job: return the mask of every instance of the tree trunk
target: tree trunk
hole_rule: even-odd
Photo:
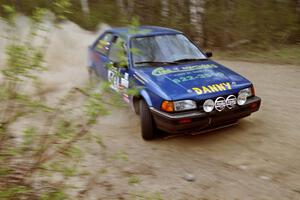
[[[189,8],[190,14],[190,21],[193,26],[195,30],[196,35],[195,39],[197,42],[198,43],[202,43],[204,39],[203,38],[203,20],[202,18],[204,11],[205,0],[190,0],[190,4]]]
[[[167,18],[169,15],[169,4],[168,0],[162,0],[161,2],[162,6],[161,13],[162,17]]]
[[[81,4],[82,10],[84,14],[89,14],[90,10],[89,9],[89,5],[88,0],[81,0]]]
[[[118,6],[120,11],[123,15],[126,14],[126,8],[124,0],[116,0],[117,4],[117,6]]]
[[[128,3],[127,8],[129,14],[132,15],[133,15],[134,8],[135,2],[134,0],[128,0],[127,3]]]
[[[116,0],[117,5],[122,15],[129,16],[127,15],[131,16],[133,15],[135,4],[135,0]]]

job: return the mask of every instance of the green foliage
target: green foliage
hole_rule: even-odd
[[[84,91],[85,96],[80,105],[80,109],[76,108],[68,108],[68,104],[75,95],[82,95],[78,90],[73,89],[55,105],[50,106],[46,104],[43,97],[38,95],[33,95],[35,91],[39,91],[41,82],[38,79],[38,75],[42,70],[46,70],[44,57],[49,44],[48,33],[49,29],[45,26],[44,21],[47,10],[39,7],[35,8],[31,17],[31,24],[28,35],[23,39],[17,33],[14,21],[14,16],[15,12],[12,6],[3,6],[4,10],[7,14],[6,20],[7,30],[6,37],[7,41],[6,52],[6,63],[1,72],[4,78],[0,83],[0,183],[2,188],[0,190],[0,199],[33,199],[66,199],[67,195],[63,189],[67,187],[66,183],[58,183],[50,178],[54,173],[65,178],[79,175],[77,168],[78,164],[84,156],[84,152],[79,148],[78,141],[86,136],[99,116],[108,113],[104,105],[105,101],[99,91],[89,88]],[[65,15],[71,12],[67,11],[71,6],[70,1],[64,0],[59,0],[54,2],[60,20],[65,19]],[[14,123],[23,120],[34,120],[35,124],[28,125],[23,131],[22,134],[11,132],[9,128],[14,126]],[[106,147],[99,136],[97,141],[102,147]],[[77,118],[71,115],[75,111],[80,114]],[[33,87],[33,91],[29,91],[26,86]],[[18,161],[22,163],[22,166],[17,165]],[[12,184],[11,180],[16,180]],[[36,179],[37,176],[42,180]]]
[[[17,157],[20,153],[20,149],[18,147],[6,146],[2,151],[1,153],[4,153],[2,154],[8,157]]]
[[[138,178],[140,177],[134,176],[130,176],[128,180],[128,184],[133,185],[138,184],[142,181]]]
[[[67,199],[67,195],[65,193],[62,189],[56,189],[58,190],[51,191],[43,194],[41,198],[39,199],[44,200],[63,200]]]
[[[143,193],[141,192],[139,193],[132,193],[131,195],[131,199],[134,200],[163,200],[163,199],[160,193],[156,192],[156,193],[143,192]]]
[[[66,119],[63,119],[59,120],[57,124],[56,133],[55,137],[57,137],[61,140],[66,140],[66,139],[68,140],[73,137],[74,137],[75,131],[76,131],[75,128],[71,122],[64,120]]]
[[[259,48],[264,48],[270,46],[275,46],[283,44],[289,44],[298,42],[294,40],[290,41],[295,35],[299,34],[299,14],[297,18],[297,12],[293,1],[279,1],[269,0],[261,2],[257,0],[253,1],[245,1],[247,0],[239,1],[236,0],[232,1],[208,1],[206,5],[205,16],[204,30],[207,37],[205,42],[210,46],[221,47],[226,47],[236,41],[245,40],[245,39],[250,41],[249,43]]]
[[[6,5],[2,5],[4,13],[6,13],[8,15],[14,15],[15,14],[15,10],[12,6]]]
[[[36,8],[35,9],[32,15],[31,19],[34,23],[35,24],[41,24],[43,19],[47,12],[47,9],[43,8],[38,8],[40,7]]]
[[[82,158],[83,157],[83,153],[81,149],[79,147],[72,145],[74,146],[70,146],[64,153],[68,156],[72,158],[72,160],[78,160]]]
[[[103,148],[106,148],[106,146],[103,141],[102,137],[99,135],[94,135],[94,138],[98,145]]]
[[[96,91],[95,93],[94,91],[89,93],[89,98],[85,105],[85,110],[88,117],[88,120],[89,124],[93,124],[95,123],[98,116],[101,115],[107,114],[108,112],[107,110],[103,104],[103,99],[101,94]]]
[[[57,160],[59,161],[54,161],[48,164],[43,166],[46,170],[53,172],[59,173],[63,175],[65,177],[69,177],[76,176],[78,173],[76,166],[72,165],[71,166],[67,166],[68,164],[61,160]]]
[[[11,186],[13,187],[4,188],[0,188],[0,199],[6,200],[9,199],[20,199],[17,197],[21,197],[29,194],[30,192],[31,194],[31,189],[25,186]]]
[[[300,65],[300,46],[294,45],[292,46],[284,46],[276,48],[273,48],[265,50],[255,49],[249,50],[248,48],[244,50],[239,50],[238,52],[233,50],[221,51],[215,52],[215,54],[216,58],[221,59],[232,60],[236,60],[260,62],[275,63],[287,64]]]
[[[41,62],[41,58],[40,54],[36,53],[32,58],[29,54],[27,46],[26,46],[22,44],[12,44],[6,47],[6,55],[8,56],[7,61],[7,67],[2,70],[2,74],[8,79],[12,81],[22,81],[24,77],[29,78],[34,78],[36,77],[32,74],[33,70],[37,69],[41,69],[43,68],[39,65]]]
[[[117,153],[112,157],[116,160],[127,161],[129,160],[127,153],[121,150],[117,151]]]
[[[34,143],[34,141],[37,136],[36,128],[34,127],[27,127],[23,132],[24,136],[23,134],[23,144],[24,148],[26,148],[31,147]]]
[[[130,25],[128,26],[130,27],[129,32],[131,34],[135,34],[139,32],[138,29],[139,25],[140,27],[140,22],[139,18],[140,17],[134,16],[131,21]]]
[[[45,31],[41,25],[43,17],[47,11],[44,9],[36,8],[31,19],[32,19],[32,26],[27,41],[21,41],[14,33],[14,20],[13,16],[15,15],[13,11],[10,11],[10,17],[6,20],[10,26],[11,30],[8,30],[7,34],[8,44],[6,47],[6,56],[7,56],[5,68],[1,71],[5,78],[9,80],[14,82],[18,81],[22,81],[27,78],[32,79],[36,79],[36,75],[34,75],[34,72],[39,72],[45,69],[43,65],[44,63],[44,49],[38,46],[32,46],[36,36],[38,38],[37,31]],[[4,6],[5,10],[14,10],[12,9],[7,9],[11,6]]]
[[[102,175],[103,174],[107,174],[108,172],[109,171],[105,168],[100,169],[98,172],[100,172],[98,173]]]
[[[61,172],[62,172],[64,176],[69,177],[77,175],[77,171],[76,168],[72,167],[63,167]]]
[[[26,108],[28,113],[29,111],[32,113],[39,111],[49,112],[53,111],[53,108],[52,108],[44,103],[44,102],[38,99],[35,99],[26,94],[19,92],[20,93],[16,93],[14,97],[16,102],[25,109]],[[33,79],[37,78],[35,76],[31,78],[35,78]],[[22,112],[21,113],[22,115]]]
[[[70,1],[71,0],[55,0],[54,3],[55,8],[53,9],[56,11],[57,17],[59,20],[65,20],[67,15],[71,13],[71,9],[70,9],[72,5]]]
[[[6,5],[2,5],[3,12],[5,13],[6,21],[6,22],[12,26],[16,25],[15,24],[14,18],[16,13],[15,8],[9,5],[4,4]]]
[[[219,47],[225,49],[233,43],[242,40],[247,40],[257,48],[262,48],[269,46],[296,44],[300,42],[300,17],[296,0],[287,0],[283,1],[269,0],[262,1],[258,0],[240,0],[224,1],[213,0],[206,1],[200,9],[203,24],[199,24],[203,30],[203,41],[200,45],[205,48]],[[34,8],[38,5],[47,5],[62,19],[68,18],[86,29],[94,30],[98,27],[99,23],[106,23],[115,26],[122,26],[132,24],[134,32],[136,26],[148,24],[153,25],[165,26],[181,30],[188,34],[195,39],[200,38],[196,28],[191,22],[191,9],[192,4],[191,1],[167,1],[167,7],[163,6],[161,0],[149,1],[134,1],[130,3],[127,1],[113,1],[109,0],[93,1],[89,1],[89,14],[85,16],[80,1],[72,1],[62,0],[56,0],[53,4],[46,0],[28,1],[17,1],[19,2],[4,0],[0,0],[1,4],[8,3],[17,7],[23,12],[31,13]],[[12,8],[8,6],[8,14]]]
[[[9,168],[5,166],[4,167],[0,167],[0,177],[3,176],[8,176],[6,175],[10,174],[11,171],[10,168]]]

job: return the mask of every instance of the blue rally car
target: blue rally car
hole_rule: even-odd
[[[258,111],[260,107],[261,99],[255,95],[255,91],[252,83],[241,75],[209,59],[213,54],[209,52],[205,53],[196,46],[189,38],[179,31],[166,28],[150,26],[142,26],[137,28],[114,28],[103,33],[89,48],[88,69],[92,77],[98,76],[110,82],[112,89],[120,93],[125,101],[130,104],[134,111],[140,115],[142,137],[146,140],[152,140],[157,134],[159,129],[172,134],[187,133],[197,133],[220,128],[236,123],[238,119],[248,116],[253,112]],[[127,92],[131,89],[136,89],[137,93]]]

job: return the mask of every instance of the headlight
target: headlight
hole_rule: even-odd
[[[246,88],[239,91],[237,100],[237,104],[240,105],[244,105],[246,102],[248,97],[254,96],[255,95],[254,92],[254,88],[252,87],[248,88]]]
[[[179,111],[189,110],[196,109],[197,107],[196,102],[192,100],[182,100],[180,101],[163,101],[161,106],[161,110],[168,112]]]
[[[254,95],[252,91],[252,88],[248,88],[240,90],[238,96],[241,94],[245,94],[248,98],[249,97]]]
[[[214,108],[215,104],[213,100],[212,99],[208,99],[204,102],[203,106],[203,110],[206,112],[211,112]]]
[[[240,105],[240,106],[245,104],[247,100],[247,96],[248,97],[246,93],[240,93],[238,96],[237,100],[237,104]]]
[[[196,109],[197,107],[195,101],[189,100],[183,100],[181,101],[175,101],[174,104],[174,110],[176,111],[180,111],[187,110]]]

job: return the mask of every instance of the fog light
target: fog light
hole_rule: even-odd
[[[206,112],[211,112],[214,108],[215,104],[213,100],[211,99],[209,99],[205,101],[203,105],[203,110]]]
[[[247,94],[245,93],[240,93],[238,96],[237,100],[237,104],[240,105],[240,106],[245,104],[247,100]]]

